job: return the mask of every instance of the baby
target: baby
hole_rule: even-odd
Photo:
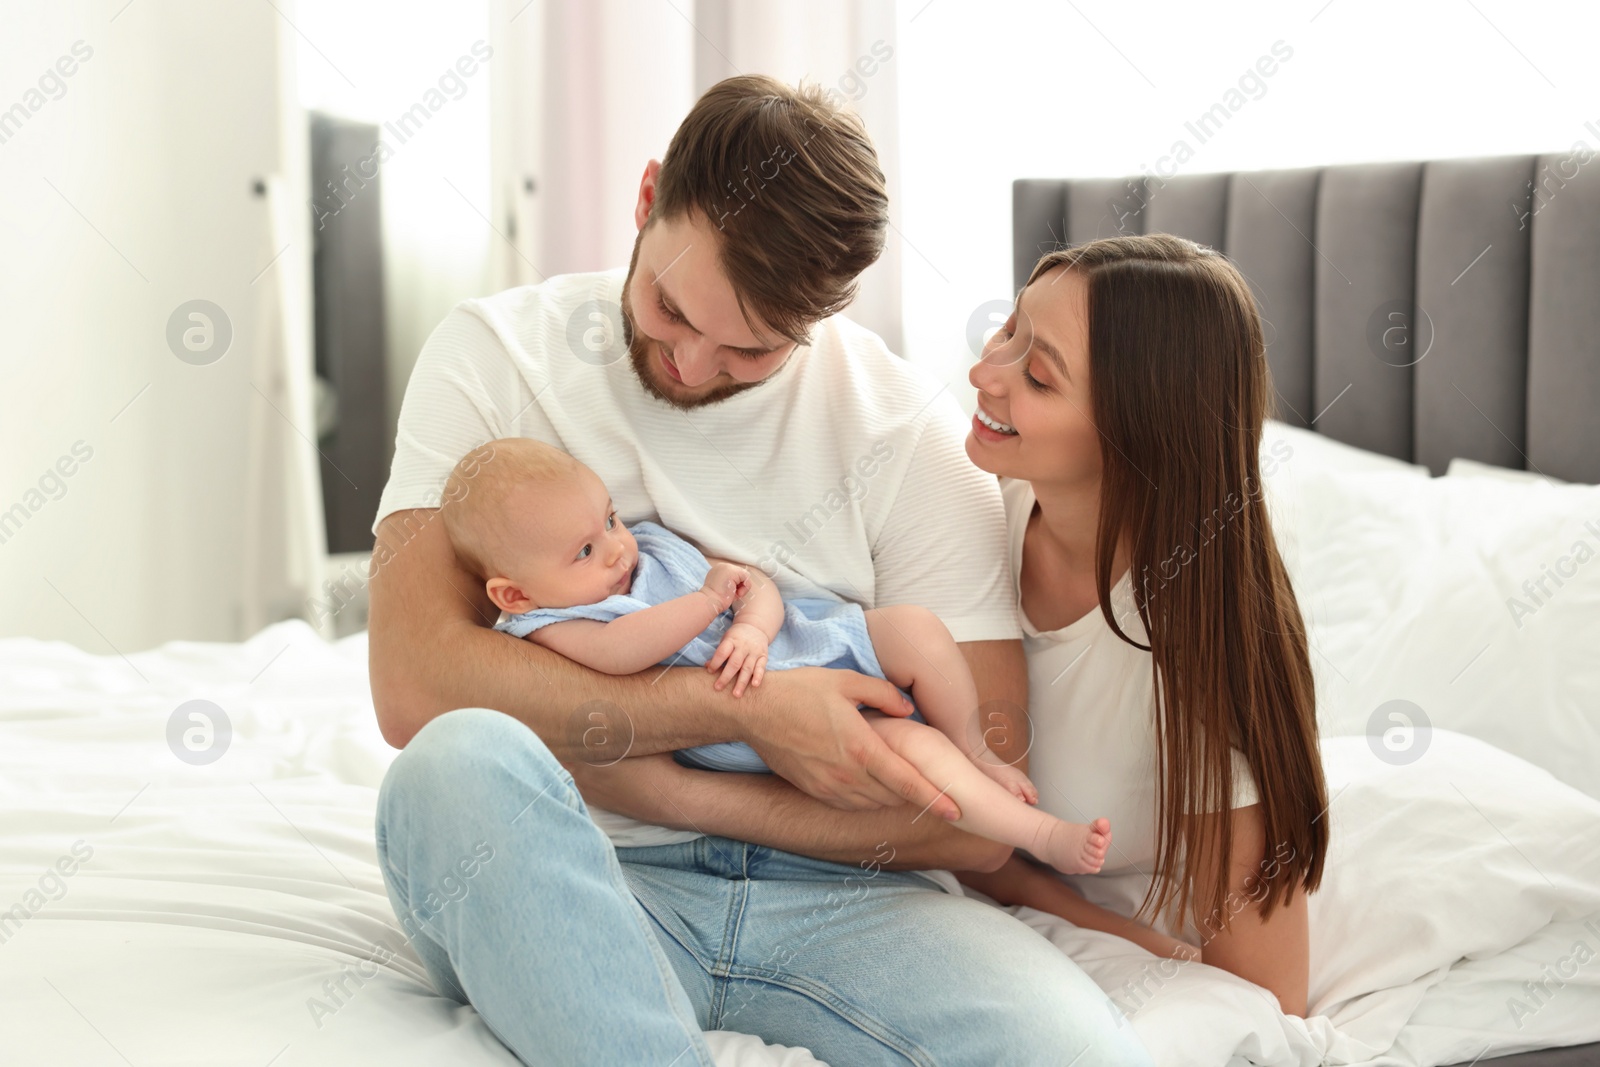
[[[1037,809],[1037,790],[1023,772],[1000,761],[980,738],[977,689],[957,643],[934,614],[916,605],[897,605],[865,611],[852,603],[819,598],[784,601],[773,583],[759,570],[708,557],[683,539],[650,521],[624,527],[602,481],[591,469],[557,448],[520,437],[480,445],[457,465],[445,487],[442,516],[459,559],[483,581],[489,598],[505,613],[495,627],[606,674],[633,674],[655,665],[693,664],[721,674],[714,688],[730,687],[733,698],[762,683],[765,671],[808,666],[851,669],[908,689],[926,723],[866,712],[886,744],[954,798],[963,815],[955,826],[1024,850],[1066,874],[1099,871],[1111,837],[1106,819],[1087,826],[1065,822]],[[729,742],[681,751],[679,762],[711,770],[768,771],[756,753],[743,743]]]

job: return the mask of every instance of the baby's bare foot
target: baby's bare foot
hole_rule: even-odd
[[[1037,805],[1039,797],[1037,789],[1025,773],[1014,766],[1002,763],[992,752],[986,752],[974,759],[975,764],[989,777],[1020,799],[1031,805]]]
[[[1111,840],[1111,829],[1108,820],[1101,818],[1088,825],[1056,821],[1049,829],[1039,848],[1029,850],[1037,857],[1064,874],[1087,874],[1100,872]]]

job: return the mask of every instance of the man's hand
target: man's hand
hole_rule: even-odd
[[[807,794],[835,808],[858,811],[908,804],[950,821],[961,817],[955,802],[887,746],[862,716],[858,704],[896,716],[908,716],[915,708],[891,683],[852,671],[823,668],[798,668],[773,673],[754,698],[753,714],[739,717],[745,739],[762,757],[770,769]]]
[[[729,627],[705,669],[714,672],[720,668],[723,672],[713,687],[719,692],[732,681],[734,686],[732,696],[741,697],[747,686],[760,686],[765,674],[769,645],[768,636],[753,624],[736,621]]]
[[[700,591],[712,600],[719,615],[726,610],[738,599],[748,594],[751,588],[750,575],[745,568],[727,562],[718,562],[712,565]]]

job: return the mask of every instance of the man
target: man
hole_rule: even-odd
[[[474,446],[501,436],[533,436],[569,451],[601,475],[624,522],[655,519],[718,556],[763,567],[785,595],[839,595],[866,605],[917,602],[937,612],[962,644],[986,708],[990,746],[1020,761],[1026,684],[996,484],[966,461],[958,405],[888,352],[878,338],[836,314],[881,250],[888,221],[883,179],[862,124],[813,90],[795,91],[765,77],[734,77],[710,89],[643,176],[635,215],[640,231],[627,272],[569,275],[458,306],[428,339],[407,390],[392,474],[380,504],[371,597],[371,680],[381,728],[398,755],[379,796],[377,843],[392,903],[441,992],[472,1003],[505,1044],[528,1064],[711,1064],[700,1031],[726,1028],[809,1049],[837,1067],[877,1064],[1131,1064],[1148,1062],[1101,992],[1062,954],[1010,916],[961,896],[947,869],[995,869],[1010,850],[950,827],[954,804],[876,738],[857,706],[909,712],[888,682],[824,668],[777,672],[737,700],[696,667],[608,677],[490,629],[496,612],[451,551],[436,509],[449,470]],[[752,744],[776,775],[694,772],[671,761],[671,750],[735,739]]]

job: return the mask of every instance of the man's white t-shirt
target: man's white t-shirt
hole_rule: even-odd
[[[935,611],[959,642],[1021,637],[1006,550],[1004,513],[996,479],[971,465],[964,451],[966,420],[945,388],[892,354],[878,336],[838,315],[823,320],[777,372],[755,387],[706,407],[682,411],[646,393],[636,376],[616,324],[625,271],[620,271],[567,275],[457,305],[428,337],[409,382],[399,420],[394,462],[373,526],[396,510],[437,507],[450,469],[474,446],[501,437],[531,437],[562,448],[592,468],[607,485],[624,524],[652,520],[699,544],[708,554],[760,566],[786,597],[832,595],[870,607],[911,602]],[[618,847],[678,843],[701,835],[646,824],[591,807],[594,819]]]

